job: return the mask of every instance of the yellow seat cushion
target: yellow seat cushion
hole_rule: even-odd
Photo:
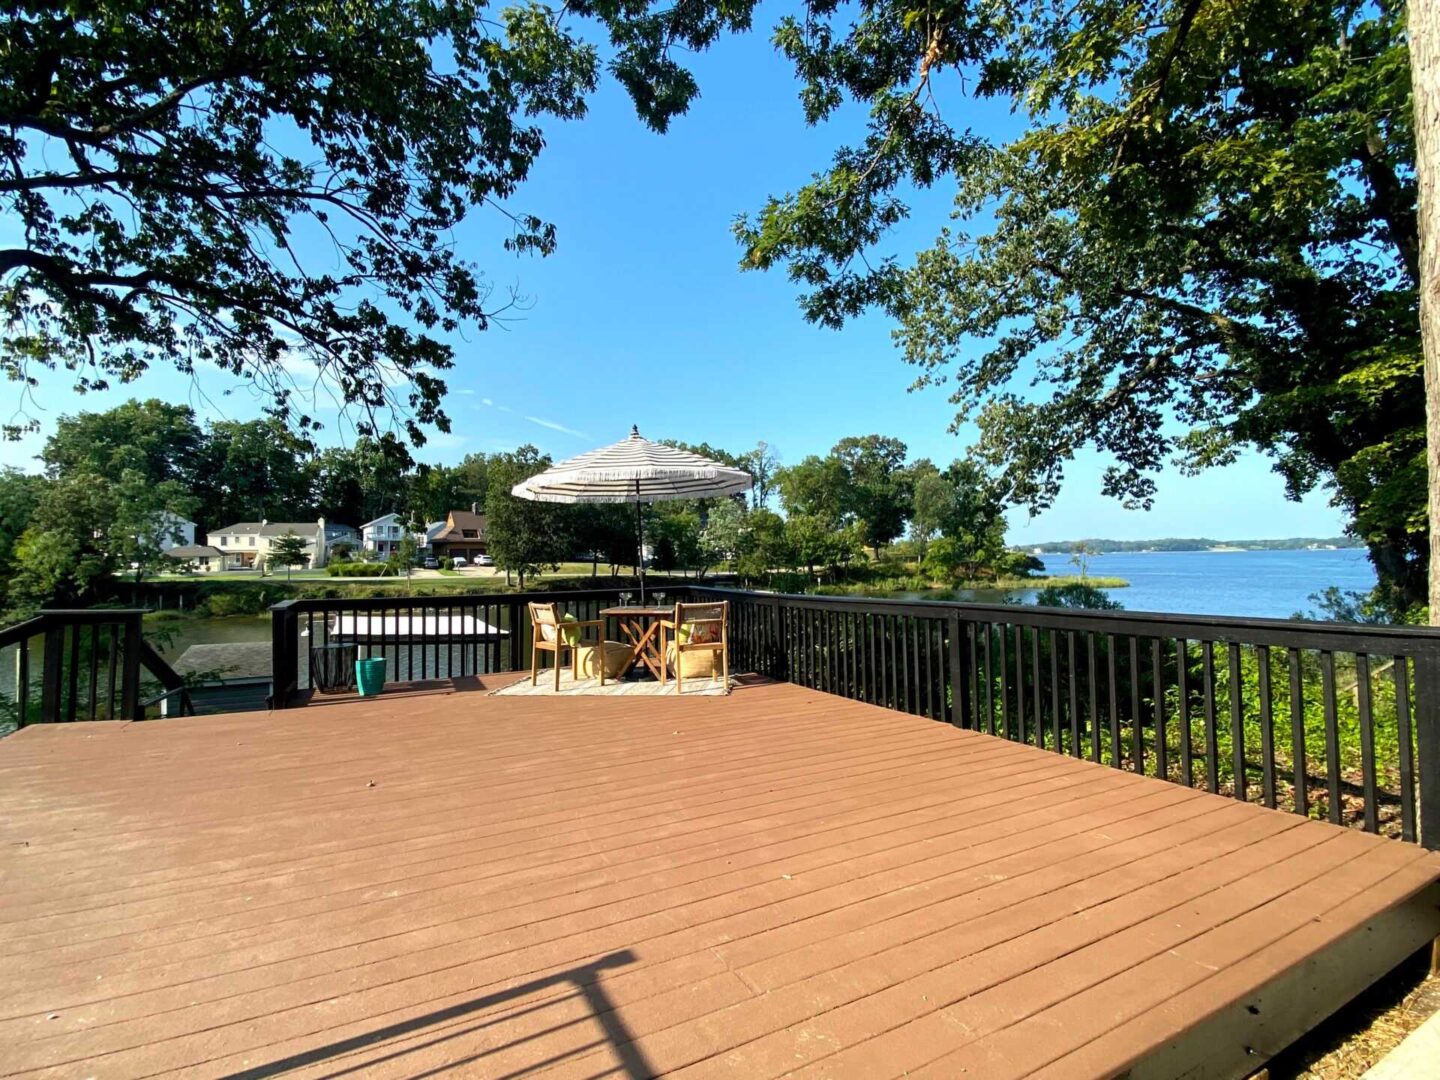
[[[606,641],[603,645],[604,653],[605,675],[606,679],[617,679],[624,675],[629,664],[631,656],[631,647],[618,642]],[[580,677],[585,678],[598,678],[596,662],[597,646],[587,645],[577,649]]]

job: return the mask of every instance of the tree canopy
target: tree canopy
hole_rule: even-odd
[[[785,267],[802,288],[805,317],[835,327],[871,307],[891,314],[903,355],[920,369],[917,383],[949,386],[959,421],[978,421],[980,454],[1001,471],[1007,499],[1037,511],[1051,504],[1072,456],[1088,445],[1110,456],[1102,490],[1134,506],[1150,505],[1157,471],[1172,458],[1189,470],[1229,462],[1246,445],[1271,454],[1291,496],[1327,487],[1369,546],[1383,580],[1402,603],[1424,598],[1425,544],[1422,369],[1418,339],[1414,149],[1403,4],[1144,1],[1122,7],[1096,0],[1071,5],[877,2],[854,9],[827,1],[781,21],[775,41],[795,65],[806,119],[819,124],[850,99],[870,108],[868,132],[795,192],[774,198],[736,225],[747,268]],[[889,232],[909,215],[908,193],[943,182],[955,184],[953,221],[937,224],[935,244],[903,260],[886,247]],[[989,143],[963,127],[962,92],[1013,103],[1023,123],[1014,139]]]
[[[698,88],[671,53],[704,48],[722,31],[748,27],[750,3],[674,7],[578,2],[556,10],[537,5],[495,9],[481,0],[390,0],[344,5],[308,0],[279,4],[242,0],[214,5],[142,4],[119,0],[82,5],[22,0],[0,13],[0,209],[17,223],[0,246],[0,372],[32,388],[40,368],[70,370],[80,390],[131,382],[154,364],[172,364],[185,374],[212,365],[254,383],[272,415],[304,431],[317,425],[298,390],[317,383],[354,409],[361,435],[376,436],[396,423],[418,444],[425,424],[449,430],[440,403],[453,350],[439,336],[462,326],[483,328],[506,303],[458,252],[451,233],[477,206],[505,216],[510,251],[550,253],[556,228],[514,202],[545,142],[542,120],[580,117],[605,65],[627,91],[641,120],[658,131],[688,107]],[[7,423],[11,435],[35,422]]]
[[[898,439],[875,434],[841,439],[824,458],[812,454],[793,467],[777,469],[774,482],[784,508],[790,515],[800,515],[828,523],[833,529],[858,522],[866,544],[876,547],[889,543],[902,534],[911,512],[909,476],[905,469],[907,446]]]
[[[522,589],[527,574],[533,574],[566,558],[570,541],[562,508],[515,497],[510,493],[513,486],[548,467],[552,460],[528,443],[512,453],[493,455],[488,468],[489,488],[487,499],[487,546],[498,568],[517,575]]]

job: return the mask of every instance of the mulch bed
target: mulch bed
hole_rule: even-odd
[[[1428,945],[1269,1064],[1271,1080],[1357,1080],[1435,1013],[1440,1011],[1440,977],[1427,977],[1432,962]]]

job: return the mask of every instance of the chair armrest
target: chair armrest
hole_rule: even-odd
[[[677,624],[672,620],[661,620],[660,625],[663,628],[675,629]]]
[[[567,621],[566,625],[581,627],[604,627],[604,620],[600,619],[594,620],[579,620]]]

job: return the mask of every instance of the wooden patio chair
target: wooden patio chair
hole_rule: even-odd
[[[564,620],[555,603],[529,602],[528,606],[532,624],[532,651],[531,684],[536,685],[538,676],[540,652],[548,652],[554,655],[554,690],[559,691],[563,651],[568,649],[571,654],[572,675],[578,682],[580,653],[585,629],[595,629],[597,650],[603,650],[605,643],[603,637],[604,620]],[[596,664],[601,687],[605,682],[605,666],[603,662]],[[575,641],[566,640],[571,630],[575,631]]]
[[[683,694],[684,658],[687,654],[707,652],[713,657],[718,652],[721,665],[723,684],[728,694],[729,690],[728,647],[728,601],[696,603],[676,603],[673,619],[660,621],[661,683],[665,685],[668,665],[674,663],[678,694]],[[667,644],[667,637],[673,634],[673,640]]]

